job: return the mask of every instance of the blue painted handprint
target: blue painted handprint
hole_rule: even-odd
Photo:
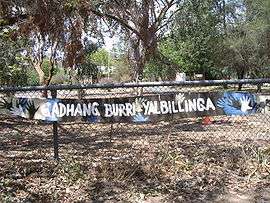
[[[231,115],[229,116],[236,115],[246,115],[251,114],[256,112],[256,100],[255,96],[249,93],[233,92],[228,92],[224,93],[223,97],[218,100],[217,102],[217,106],[223,109],[226,115]]]
[[[150,118],[145,116],[141,113],[137,113],[133,118],[133,122],[140,123],[147,122],[149,119]]]

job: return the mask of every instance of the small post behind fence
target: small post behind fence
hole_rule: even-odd
[[[53,121],[53,137],[54,153],[54,158],[55,160],[59,160],[59,144],[58,129],[58,123],[57,121]],[[51,90],[51,95],[53,99],[57,98],[57,90]]]

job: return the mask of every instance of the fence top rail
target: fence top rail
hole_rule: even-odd
[[[244,85],[247,84],[256,85],[265,83],[269,83],[270,85],[270,78],[267,78],[263,79],[253,79],[231,80],[211,80],[189,81],[182,81],[184,82],[174,81],[152,82],[127,83],[117,83],[95,84],[90,84],[82,85],[84,84],[72,85],[57,85],[41,86],[37,86],[15,87],[9,86],[7,87],[0,87],[0,92],[7,92],[28,91],[57,90],[61,90],[84,89],[102,89],[125,88],[147,87],[170,86],[208,86],[231,85],[236,85],[240,84]]]

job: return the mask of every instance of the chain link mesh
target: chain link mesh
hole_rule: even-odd
[[[162,193],[171,194],[168,199],[178,201],[177,197],[181,197],[184,202],[208,198],[207,194],[216,194],[225,188],[224,184],[228,184],[227,189],[234,190],[247,187],[243,178],[252,175],[254,169],[252,163],[257,162],[263,167],[261,162],[263,154],[253,150],[268,149],[270,137],[270,113],[265,106],[258,111],[246,116],[210,116],[210,122],[205,122],[205,117],[180,118],[169,116],[162,120],[144,123],[123,122],[105,123],[90,123],[82,119],[57,123],[59,143],[60,166],[50,162],[54,153],[53,122],[33,120],[0,114],[0,156],[3,175],[2,182],[9,179],[16,180],[15,174],[31,178],[25,179],[28,193],[34,198],[32,190],[40,192],[33,201],[49,198],[49,201],[53,201],[60,197],[74,199],[73,193],[64,192],[74,178],[74,174],[88,178],[79,184],[83,192],[78,195],[79,200],[96,200],[112,198],[109,193],[102,192],[88,191],[88,184],[94,184],[90,187],[99,188],[94,183],[100,180],[124,184],[124,188],[132,187],[145,188],[153,188]],[[116,98],[156,96],[183,93],[216,93],[232,91],[238,92],[238,85],[221,85],[212,86],[190,86],[179,85],[130,87],[126,86],[105,88],[95,87],[80,89],[57,90],[56,99],[74,99],[78,100],[107,98],[110,102]],[[44,90],[32,91],[5,91],[0,94],[1,99],[9,97],[22,98],[42,98]],[[240,92],[247,92],[257,95],[267,96],[270,92],[269,83],[259,85],[243,85]],[[118,200],[126,200],[123,193],[116,192]],[[48,97],[52,99],[53,91],[48,90]],[[0,186],[5,194],[9,194],[5,187]],[[46,181],[42,184],[36,185],[40,180]],[[82,176],[81,173],[77,167],[84,171]],[[17,194],[16,201],[20,200]]]
[[[59,123],[60,149],[64,150],[66,146],[76,149],[83,145],[87,146],[82,154],[86,153],[88,149],[93,149],[103,146],[107,150],[116,143],[124,146],[125,141],[137,143],[138,140],[145,140],[180,139],[234,141],[242,141],[251,140],[255,142],[262,143],[269,141],[270,135],[270,127],[269,122],[270,114],[261,112],[246,116],[212,116],[211,124],[203,124],[203,118],[199,117],[193,118],[174,118],[158,122],[142,124],[130,123],[109,123],[105,124],[97,123],[91,124],[81,120]],[[105,98],[109,99],[127,97],[155,95],[162,95],[170,93],[213,92],[236,91],[238,87],[237,85],[223,86],[199,86],[195,87],[189,86],[164,86],[142,87],[102,88],[59,90],[57,92],[57,98],[62,99],[90,99]],[[6,149],[23,146],[39,146],[42,148],[46,145],[50,145],[52,137],[51,123],[47,122],[29,120],[1,115],[1,141],[2,149]],[[0,97],[6,97],[12,95],[18,98],[42,98],[42,91],[21,91],[19,92],[12,92],[2,93]],[[241,92],[247,92],[257,93],[257,85],[243,85]],[[266,95],[270,92],[269,84],[263,84],[259,94]],[[51,97],[50,90],[49,92],[48,96]],[[127,150],[132,150],[128,146]]]

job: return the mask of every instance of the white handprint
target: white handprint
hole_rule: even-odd
[[[143,109],[144,105],[142,105],[146,103],[144,102],[147,102],[147,99],[143,98],[136,98],[134,103],[135,107],[135,111],[138,113],[143,112]]]
[[[178,102],[183,103],[183,102],[185,99],[185,97],[183,93],[180,93],[175,96],[175,101]]]
[[[249,105],[251,101],[251,99],[246,96],[245,96],[240,99],[241,107],[241,111],[243,112],[247,112],[248,110],[252,110],[252,107],[250,106]]]
[[[12,107],[10,111],[13,116],[21,116],[19,117],[27,118],[27,116],[24,111],[21,105],[18,106],[20,107]]]

